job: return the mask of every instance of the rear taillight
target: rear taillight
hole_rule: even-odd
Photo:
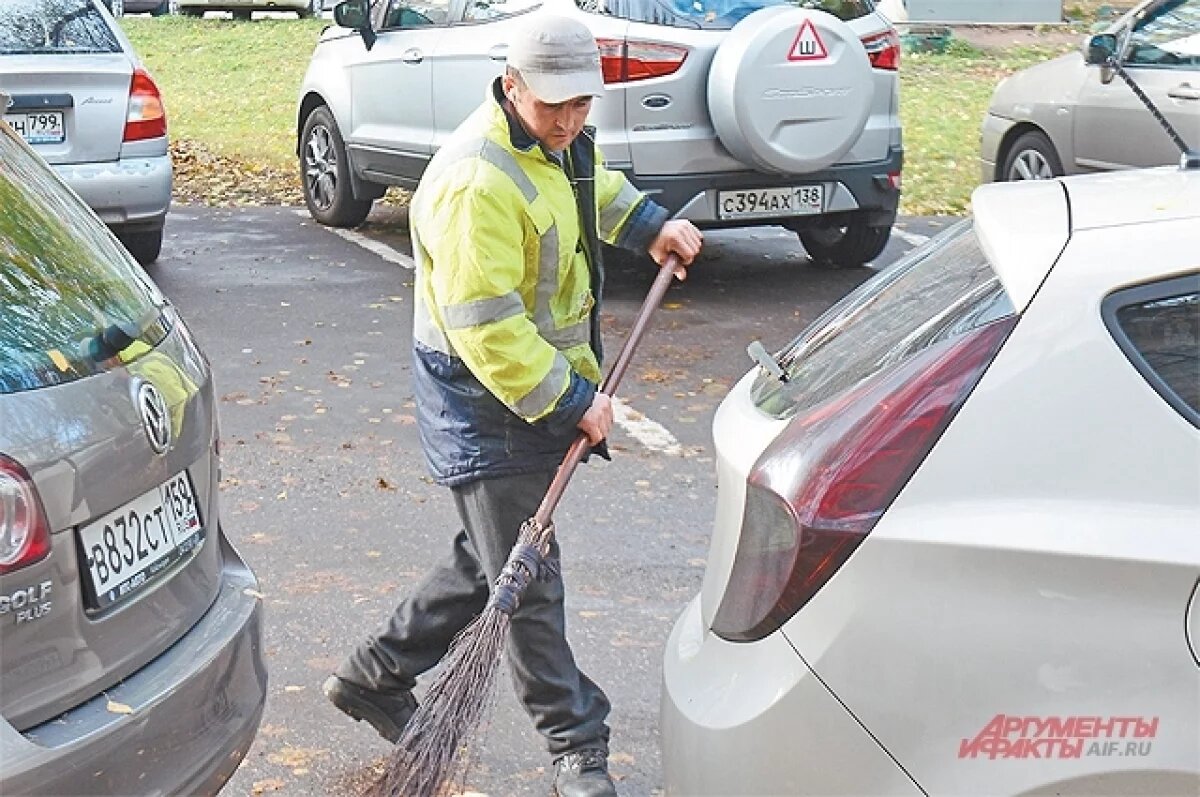
[[[607,39],[598,39],[603,77],[606,84],[637,81],[670,75],[677,71],[683,64],[688,54],[687,48],[661,43]]]
[[[7,457],[0,455],[0,575],[25,567],[42,559],[49,553],[51,544],[48,524],[39,496],[28,474],[19,464]]]
[[[134,70],[131,82],[123,140],[127,142],[162,137],[167,134],[167,125],[165,111],[160,92],[154,81],[145,70],[139,68]]]
[[[890,29],[886,32],[862,38],[862,42],[865,48],[872,66],[877,69],[895,71],[899,68],[901,49],[900,40],[895,30]]]
[[[911,477],[968,396],[1016,323],[1013,315],[926,349],[894,369],[879,373],[855,389],[796,419],[763,453],[749,476],[741,534],[730,578],[712,626],[714,633],[733,641],[756,641],[775,631],[809,601],[852,554]]]

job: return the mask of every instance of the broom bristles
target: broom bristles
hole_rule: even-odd
[[[369,792],[369,797],[437,797],[456,772],[456,755],[478,728],[493,701],[497,675],[510,619],[508,615],[489,606],[455,638],[446,656],[444,667],[436,677],[398,741],[386,772]]]
[[[454,638],[444,660],[444,665],[402,733],[385,773],[368,792],[368,797],[438,797],[456,771],[456,756],[475,733],[494,700],[496,678],[511,619],[527,586],[548,563],[544,559],[554,524],[543,525],[535,518],[530,518],[520,527],[518,539],[483,611]],[[552,563],[546,573],[551,577],[558,577]]]

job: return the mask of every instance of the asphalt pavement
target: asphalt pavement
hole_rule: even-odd
[[[419,449],[409,375],[413,279],[402,212],[380,206],[362,230],[343,234],[320,227],[296,208],[216,209],[186,206],[171,211],[162,259],[149,272],[180,310],[213,363],[222,432],[222,526],[257,573],[265,607],[269,697],[258,739],[223,795],[358,795],[381,769],[390,748],[367,725],[353,722],[326,703],[319,686],[347,651],[381,622],[425,568],[445,554],[457,527],[449,495],[429,480]],[[623,795],[653,795],[662,787],[657,723],[662,649],[674,618],[700,587],[716,490],[709,424],[722,395],[752,366],[744,348],[757,338],[770,350],[778,350],[832,303],[872,275],[872,268],[829,270],[812,267],[794,235],[779,228],[708,232],[705,251],[686,282],[674,284],[622,385],[618,428],[611,438],[614,462],[588,464],[579,470],[555,516],[566,578],[569,635],[580,665],[613,699],[610,768]],[[462,791],[499,797],[550,793],[549,758],[502,674],[495,710],[476,746]],[[614,355],[655,274],[650,261],[625,258],[611,262],[602,319],[607,349]],[[948,219],[904,219],[876,267],[883,267],[947,225]]]

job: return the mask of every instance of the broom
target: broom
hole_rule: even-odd
[[[495,682],[511,618],[527,586],[536,578],[549,579],[557,577],[557,562],[547,561],[554,530],[551,516],[576,468],[590,448],[587,434],[580,434],[569,448],[535,515],[523,522],[517,540],[481,614],[454,638],[444,659],[444,664],[398,741],[386,773],[370,788],[369,797],[437,797],[454,773],[455,756],[477,730],[494,698]],[[660,269],[636,317],[628,337],[600,390],[611,396],[621,380],[654,312],[663,299],[679,261],[673,254]]]

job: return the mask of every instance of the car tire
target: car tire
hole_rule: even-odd
[[[234,20],[249,22],[252,18],[252,10],[248,9],[235,9],[231,12]]]
[[[191,18],[202,18],[205,10],[197,8],[181,8],[177,11],[180,15]]]
[[[297,10],[297,16],[301,19],[306,19],[314,17],[319,13],[321,6],[321,0],[308,0],[307,5],[303,8]]]
[[[877,226],[867,224],[865,220],[855,218],[840,226],[834,225],[808,228],[799,231],[799,238],[814,264],[824,267],[836,268],[859,267],[877,258],[883,251],[890,237],[891,225]]]
[[[373,204],[373,200],[359,200],[353,196],[346,148],[335,121],[327,106],[319,106],[311,112],[306,121],[302,132],[299,164],[305,201],[311,215],[320,223],[336,227],[356,227],[365,220]]]
[[[163,228],[152,231],[118,233],[118,238],[131,255],[143,266],[147,266],[155,262],[160,256],[163,239]]]
[[[1004,161],[1000,176],[1001,181],[1048,179],[1062,176],[1064,172],[1060,159],[1053,145],[1046,135],[1039,131],[1029,131],[1018,137],[1010,148]]]

